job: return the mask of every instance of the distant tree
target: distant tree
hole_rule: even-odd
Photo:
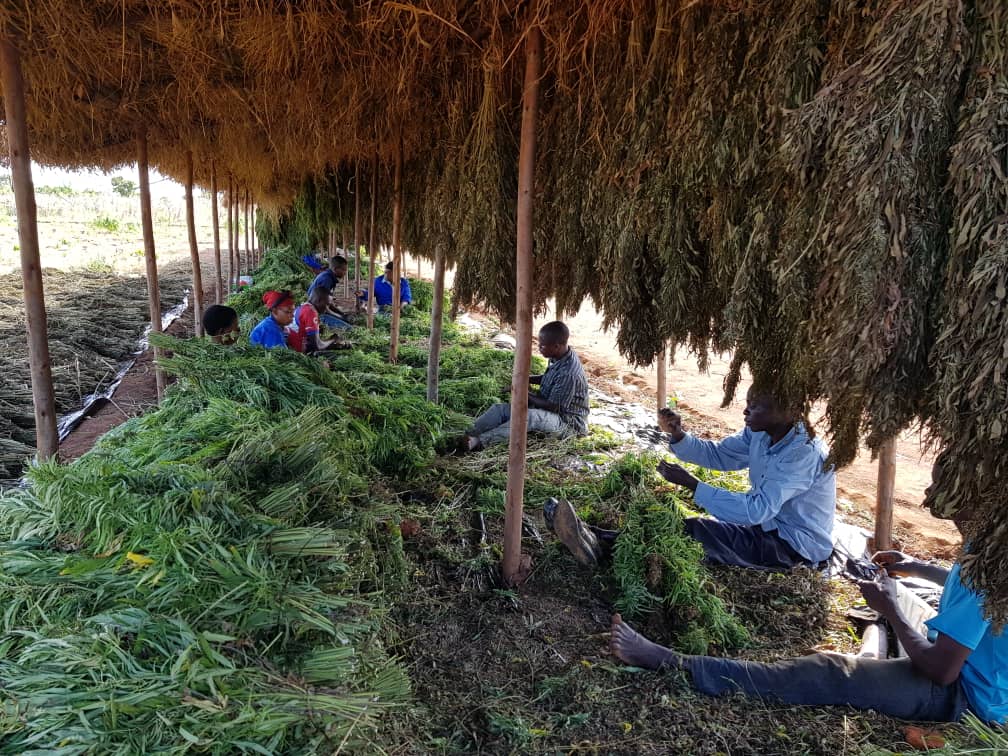
[[[113,190],[120,195],[124,197],[130,197],[135,195],[137,191],[137,184],[130,180],[125,179],[121,176],[114,176],[111,180]]]

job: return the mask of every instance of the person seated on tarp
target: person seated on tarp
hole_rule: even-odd
[[[318,254],[314,252],[307,255],[302,256],[301,260],[316,276],[328,268],[328,263]]]
[[[539,352],[550,361],[544,374],[529,376],[530,385],[539,385],[539,390],[529,390],[527,430],[561,437],[582,436],[587,433],[588,401],[588,384],[585,372],[575,351],[568,346],[569,331],[566,325],[558,320],[543,325],[538,334]],[[463,449],[473,451],[489,445],[508,441],[510,433],[511,403],[500,402],[493,405],[476,419],[463,440]]]
[[[314,290],[319,287],[329,290],[330,294],[336,291],[336,286],[346,277],[348,269],[348,261],[342,256],[337,255],[330,258],[329,268],[321,272],[317,275],[308,289],[307,300],[311,300]],[[344,313],[330,299],[325,308],[319,311],[320,321],[331,329],[348,329],[352,327]]]
[[[211,338],[214,343],[225,345],[231,345],[235,343],[240,335],[239,317],[236,311],[231,307],[215,304],[207,308],[203,313],[202,320],[204,332]]]
[[[834,468],[825,464],[829,452],[821,441],[810,437],[797,409],[777,400],[770,392],[752,388],[748,393],[744,411],[745,429],[718,442],[699,439],[683,431],[681,416],[665,407],[658,411],[658,426],[669,435],[669,449],[680,459],[713,470],[739,470],[748,468],[751,488],[745,492],[734,492],[702,482],[677,463],[660,462],[657,470],[666,480],[692,490],[696,502],[714,518],[685,518],[684,531],[703,546],[707,562],[759,569],[788,569],[799,565],[816,566],[832,554],[832,534],[836,502],[836,486]],[[569,502],[559,502],[555,513],[546,511],[548,522],[575,557],[584,564],[594,564],[610,547],[619,533],[586,526],[578,520]]]
[[[305,354],[312,354],[326,349],[336,343],[336,339],[325,340],[321,339],[321,328],[320,311],[324,312],[330,300],[330,291],[322,286],[317,286],[312,291],[307,301],[296,308],[292,322],[287,331],[288,347]]]
[[[694,688],[709,695],[737,692],[784,704],[849,706],[907,720],[958,721],[967,709],[983,720],[1004,725],[1008,716],[1008,633],[996,632],[987,617],[983,596],[963,584],[958,560],[950,571],[892,552],[881,552],[872,557],[890,575],[880,574],[878,581],[859,581],[860,589],[869,606],[885,617],[907,655],[890,659],[847,656],[835,653],[817,653],[769,664],[702,656],[684,656],[646,639],[615,615],[612,620],[610,647],[613,654],[626,664],[647,669],[683,670]],[[889,576],[901,574],[945,582],[937,613],[917,626],[906,616],[904,594],[910,592]],[[961,533],[973,514],[964,504],[951,516]],[[936,462],[932,477],[938,481],[942,466]]]
[[[287,328],[292,323],[295,303],[290,291],[271,291],[264,293],[262,299],[270,313],[251,331],[249,339],[251,344],[271,348],[288,348]]]
[[[375,301],[379,310],[385,312],[391,309],[393,301],[393,289],[392,280],[394,276],[394,262],[387,262],[384,274],[375,278],[374,285]],[[399,295],[401,305],[409,305],[412,301],[410,286],[408,280],[404,277],[400,277],[399,284]],[[357,291],[358,308],[368,300],[368,290]]]

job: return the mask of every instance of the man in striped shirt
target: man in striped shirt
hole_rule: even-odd
[[[564,437],[587,434],[588,398],[588,385],[585,373],[576,353],[568,345],[569,331],[566,325],[558,320],[543,325],[539,332],[539,352],[550,361],[544,375],[529,376],[530,386],[539,385],[538,391],[529,389],[528,431]],[[487,445],[509,441],[511,404],[501,402],[493,405],[476,420],[464,439],[465,447],[471,452]]]

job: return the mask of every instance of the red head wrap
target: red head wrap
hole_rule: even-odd
[[[275,291],[271,290],[264,293],[262,300],[268,310],[272,310],[283,305],[288,304],[293,305],[294,301],[289,291]]]

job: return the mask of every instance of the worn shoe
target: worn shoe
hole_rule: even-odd
[[[578,517],[571,504],[567,500],[557,501],[551,498],[544,507],[545,514],[548,508],[547,522],[560,541],[566,546],[576,561],[585,566],[596,566],[598,561],[597,539]]]

